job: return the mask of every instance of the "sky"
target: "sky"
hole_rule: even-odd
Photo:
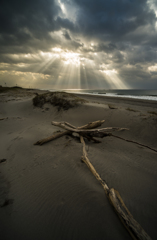
[[[157,0],[51,0],[1,0],[0,13],[0,85],[5,86],[17,86],[29,88],[52,89],[157,89]]]

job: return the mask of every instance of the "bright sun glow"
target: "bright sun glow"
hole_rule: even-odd
[[[100,70],[100,71],[105,73],[106,74],[110,76],[111,75],[114,73],[117,74],[117,71],[114,69],[110,70]]]
[[[148,67],[148,70],[151,72],[157,72],[157,65],[153,65],[153,66]]]
[[[55,52],[61,52],[63,50],[60,48],[54,47],[56,48],[52,48],[52,51]]]
[[[63,50],[60,48],[55,47],[55,48],[52,49],[52,53],[51,53],[53,56],[53,53],[58,54],[58,55],[60,58],[64,63],[65,64],[71,64],[76,66],[80,65],[80,55],[81,54],[77,53],[71,51]]]
[[[43,79],[43,76],[47,76],[43,80],[46,81],[46,79],[50,79],[50,74],[52,71],[51,79],[53,83],[53,89],[57,89],[59,85],[66,89],[75,88],[80,89],[82,86],[86,88],[90,88],[89,69],[91,73],[92,71],[94,81],[97,83],[97,86],[102,87],[106,84],[112,88],[118,88],[123,89],[127,88],[127,86],[120,77],[117,70],[113,68],[110,64],[104,64],[99,65],[98,69],[95,69],[95,64],[93,59],[86,58],[79,53],[60,48],[61,47],[53,47],[50,52],[46,52],[40,51],[38,55],[34,56],[35,55],[24,55],[24,58],[29,58],[33,57],[41,63],[34,66],[34,71],[39,75],[33,75],[33,80],[36,79],[36,76],[40,76],[40,79]],[[154,71],[157,69],[157,65],[148,67],[149,71]],[[19,69],[25,66],[22,64],[18,64]],[[101,81],[98,79],[97,74],[100,76]],[[104,83],[99,83],[103,80],[104,78]],[[95,53],[94,56],[99,57]],[[101,76],[97,73],[101,73]],[[57,65],[57,70],[55,69]]]
[[[76,65],[76,66],[80,64],[80,60],[79,55],[78,53],[70,52],[64,52],[64,54],[63,52],[61,56],[62,58],[66,65],[67,64],[72,64]]]
[[[65,13],[66,15],[66,10],[64,4],[60,2],[62,1],[58,0],[58,2],[64,14]]]

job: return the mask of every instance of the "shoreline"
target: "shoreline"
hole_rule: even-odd
[[[157,101],[151,100],[142,99],[138,99],[126,97],[121,97],[103,96],[93,95],[80,93],[78,94],[74,93],[75,95],[84,97],[86,99],[91,99],[92,101],[92,98],[97,99],[97,100],[103,102],[101,101],[110,102],[115,102],[119,104],[122,104],[124,102],[126,104],[136,105],[137,103],[140,107],[140,105],[156,108],[157,108]]]

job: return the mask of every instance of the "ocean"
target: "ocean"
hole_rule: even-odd
[[[133,89],[117,90],[118,89],[110,90],[102,89],[97,90],[93,90],[77,89],[64,89],[63,91],[74,93],[85,94],[95,95],[104,96],[121,97],[132,98],[139,99],[152,100],[157,101],[157,90],[137,90]],[[55,90],[51,90],[49,91],[53,91]]]

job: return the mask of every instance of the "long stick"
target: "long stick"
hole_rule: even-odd
[[[93,174],[99,182],[100,182],[104,189],[106,193],[107,195],[108,193],[108,191],[109,189],[107,185],[101,178],[99,174],[98,174],[93,166],[89,160],[87,154],[85,147],[85,144],[84,139],[80,134],[80,140],[83,145],[83,152],[82,161],[85,162],[88,167]]]
[[[114,209],[118,215],[124,225],[134,240],[151,240],[151,239],[148,235],[143,229],[140,225],[133,217],[125,205],[119,193],[119,192],[112,188],[110,190],[109,188],[105,182],[105,181],[101,179],[100,175],[98,174],[93,166],[89,160],[87,154],[85,146],[84,138],[81,136],[80,135],[80,140],[83,145],[83,152],[82,161],[85,163],[96,178],[101,184],[103,187],[108,198],[109,198],[110,202],[114,208]]]
[[[125,141],[129,142],[134,143],[141,146],[149,149],[153,151],[157,152],[157,150],[150,147],[146,145],[139,143],[138,142],[126,139],[119,136],[113,135],[111,132],[110,136],[112,136],[116,138],[118,138]]]
[[[80,127],[76,127],[67,122],[58,122],[60,123],[54,122],[52,120],[52,123],[53,125],[58,124],[64,124],[65,128],[67,126],[73,129],[91,129],[96,128],[102,125],[105,121],[106,120],[100,120],[92,122],[91,122],[87,124]]]
[[[36,145],[42,145],[48,142],[58,138],[67,134],[72,133],[68,131],[61,131],[63,132],[56,133],[51,136],[40,140],[33,144]]]

